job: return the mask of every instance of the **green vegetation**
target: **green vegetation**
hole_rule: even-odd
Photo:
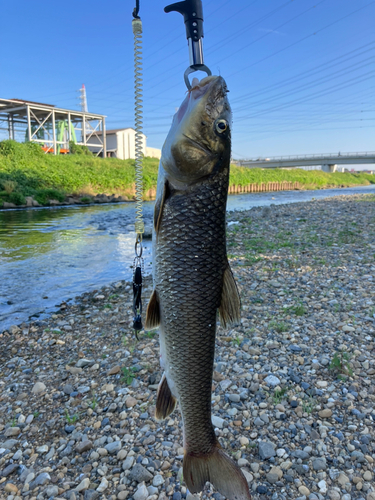
[[[306,189],[318,189],[330,187],[334,187],[360,185],[366,185],[375,183],[375,178],[370,174],[361,174],[341,173],[337,172],[333,173],[326,173],[320,170],[308,171],[297,169],[290,170],[284,169],[250,169],[233,165],[231,166],[230,183],[232,185],[246,186],[250,184],[258,184],[272,182],[281,182],[285,181],[298,182]]]
[[[113,158],[104,159],[82,153],[56,156],[47,154],[35,143],[18,143],[14,141],[9,140],[0,142],[0,201],[8,201],[19,205],[24,204],[26,196],[32,196],[41,204],[46,204],[50,198],[64,201],[66,194],[76,195],[86,197],[100,193],[123,195],[132,197],[135,181],[134,160],[121,160]],[[158,159],[144,158],[144,188],[146,192],[151,188],[156,186],[158,165]]]
[[[232,339],[233,344],[239,347],[242,341],[242,339],[238,336],[236,336],[236,337]]]
[[[67,194],[80,196],[83,202],[89,201],[89,197],[100,193],[113,194],[133,197],[135,179],[134,160],[121,160],[114,158],[96,158],[85,147],[76,145],[70,147],[73,154],[56,156],[44,153],[37,143],[20,143],[10,140],[0,142],[0,202],[5,201],[20,205],[25,204],[25,196],[32,196],[42,205],[47,204],[49,199],[64,200]],[[368,185],[375,182],[375,178],[367,174],[335,173],[330,174],[320,171],[314,171],[275,169],[249,169],[232,165],[230,177],[230,185],[244,186],[263,183],[288,181],[300,183],[305,189],[315,189],[341,186]],[[145,157],[144,162],[144,193],[156,187],[158,164],[158,159]]]
[[[122,370],[122,374],[121,381],[125,383],[126,385],[130,385],[134,378],[134,369],[132,368],[123,367]]]
[[[92,399],[90,405],[90,407],[94,412],[98,404],[98,400],[97,396],[94,392],[93,390],[92,393]]]
[[[156,336],[157,332],[155,331],[147,331],[149,332],[145,332],[145,334],[148,338],[152,339]]]
[[[337,351],[334,355],[329,366],[329,369],[337,374],[338,378],[344,378],[343,376],[347,375],[351,376],[353,375],[353,371],[350,365],[350,354],[342,351]]]
[[[303,304],[304,303],[299,302],[298,304],[288,307],[287,306],[284,310],[285,313],[291,313],[296,315],[297,316],[302,316],[307,313],[307,310]]]
[[[9,423],[10,427],[15,427],[17,423],[17,420],[15,416],[14,416]]]
[[[316,406],[317,406],[317,401],[310,395],[309,397],[308,395],[308,400],[303,401],[302,405],[302,409],[304,413],[310,414],[314,411]]]
[[[66,420],[69,425],[74,424],[79,420],[80,416],[79,414],[75,414],[71,416],[69,414],[67,408],[65,411],[65,416]]]
[[[278,322],[274,320],[273,320],[269,323],[269,327],[279,333],[282,333],[288,331],[288,326],[286,323],[282,322]]]
[[[275,390],[273,396],[273,401],[275,405],[280,404],[289,389],[289,387],[285,387],[278,390],[278,389]]]

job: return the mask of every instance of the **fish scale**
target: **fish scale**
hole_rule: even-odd
[[[193,187],[187,195],[174,195],[165,203],[156,246],[156,270],[155,283],[160,299],[167,358],[171,368],[171,375],[177,390],[184,422],[185,441],[191,452],[209,452],[216,441],[211,422],[211,393],[217,311],[220,304],[223,281],[223,275],[226,265],[225,220],[225,210],[228,185],[229,169],[225,169],[207,184],[201,184]],[[217,203],[217,195],[223,208],[219,210],[213,208]],[[177,281],[166,281],[165,276],[179,277]],[[189,391],[187,391],[185,380],[189,378]],[[186,225],[186,210],[190,215]]]

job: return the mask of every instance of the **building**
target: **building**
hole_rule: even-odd
[[[39,143],[46,153],[58,154],[69,153],[69,141],[89,147],[92,152],[99,156],[106,156],[105,116],[91,113],[59,108],[53,105],[18,99],[0,99],[0,136],[22,142],[27,141]]]
[[[136,131],[132,128],[121,128],[119,129],[106,130],[106,134],[107,156],[122,159],[135,159],[135,139]],[[146,143],[147,139],[143,133],[142,135],[142,151],[144,156],[146,156],[160,159],[161,155],[161,150],[159,149],[147,147]],[[96,139],[93,140],[100,140]]]

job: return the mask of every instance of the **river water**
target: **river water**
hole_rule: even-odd
[[[80,206],[23,210],[0,210],[0,332],[13,324],[18,324],[31,318],[43,317],[55,310],[58,304],[86,292],[116,281],[131,279],[135,237],[133,230],[135,207],[133,203],[124,204]],[[228,211],[249,209],[253,207],[309,201],[315,199],[346,194],[375,193],[375,185],[363,187],[314,191],[291,191],[234,195],[228,197]],[[144,240],[145,271],[151,273],[151,241]],[[144,209],[146,224],[151,224],[154,202],[145,202]]]

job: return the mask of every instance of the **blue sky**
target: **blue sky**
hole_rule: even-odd
[[[374,151],[375,127],[375,33],[374,29],[375,1],[367,0],[203,0],[205,19],[204,55],[206,63],[214,74],[220,74],[227,80],[233,112],[233,158],[337,152]],[[107,128],[133,127],[133,37],[131,23],[135,1],[91,0],[56,2],[19,0],[15,2],[2,2],[2,24],[0,35],[1,46],[0,59],[1,64],[0,97],[33,100],[79,110],[78,89],[86,84],[89,111],[107,115]],[[163,9],[168,3],[152,0],[140,0],[140,14],[143,22],[144,80],[144,131],[148,137],[148,146],[161,147],[168,131],[173,114],[183,100],[186,90],[182,76],[189,63],[182,15],[175,13],[165,14]]]

